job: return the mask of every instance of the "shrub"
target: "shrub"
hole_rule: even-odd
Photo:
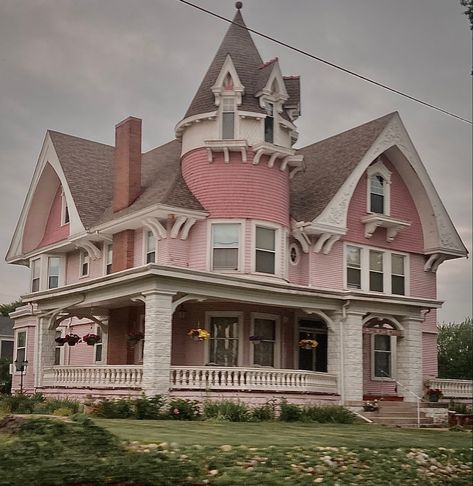
[[[174,399],[169,402],[169,418],[177,420],[194,420],[200,417],[201,415],[199,404],[197,401],[193,401],[182,399]]]
[[[148,398],[145,396],[138,398],[133,401],[135,418],[139,420],[155,420],[163,418],[164,412],[163,410],[166,403],[166,401],[164,397],[160,395],[156,395],[156,396]]]
[[[48,399],[41,405],[44,405],[48,413],[52,413],[56,415],[55,412],[59,409],[67,409],[71,410],[72,414],[78,413],[81,406],[79,402],[73,400],[67,399]]]
[[[74,414],[75,413],[72,409],[65,407],[61,407],[54,410],[53,413],[54,416],[69,416]]]
[[[4,411],[10,413],[27,414],[31,414],[35,406],[40,403],[44,402],[44,398],[41,394],[27,395],[18,393],[13,395],[4,395],[0,397],[0,408]]]
[[[0,358],[0,394],[9,394],[11,391],[11,376],[9,371],[10,361],[5,358]]]
[[[271,421],[275,420],[275,402],[272,400],[261,406],[252,408],[251,411],[251,419],[258,422],[263,421]]]
[[[93,408],[92,414],[98,417],[105,418],[130,418],[133,414],[133,410],[129,400],[125,399],[119,400],[111,400],[105,399],[94,405],[94,410]]]
[[[302,408],[297,405],[293,404],[289,404],[286,399],[282,399],[280,403],[280,411],[279,420],[289,422],[293,422],[301,420],[302,414]]]
[[[306,407],[302,410],[301,419],[307,421],[321,423],[328,423],[351,424],[355,421],[355,415],[351,411],[341,406],[309,406],[311,407]]]
[[[213,402],[209,401],[205,402],[204,407],[204,417],[207,419],[211,419],[224,420],[234,422],[248,422],[251,416],[249,408],[245,404],[228,400],[224,400],[222,401],[217,401]]]

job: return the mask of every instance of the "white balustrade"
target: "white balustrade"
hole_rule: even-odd
[[[140,388],[142,380],[142,366],[115,365],[111,366],[56,366],[45,369],[43,373],[43,386],[75,387],[80,388],[86,387],[91,388]]]
[[[176,389],[211,390],[271,391],[290,392],[304,392],[337,393],[337,379],[335,375],[325,373],[296,370],[264,368],[220,367],[209,366],[205,367],[179,366],[171,366],[171,388]]]
[[[471,399],[473,396],[473,380],[466,380],[446,379],[437,378],[429,380],[429,384],[430,388],[437,389],[437,388],[441,390],[443,394],[444,398],[467,398]]]

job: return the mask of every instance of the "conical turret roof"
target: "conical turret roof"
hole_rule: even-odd
[[[263,112],[255,95],[255,88],[258,69],[263,65],[263,61],[246,26],[239,9],[238,9],[233,20],[204,78],[184,117],[215,111],[215,99],[211,88],[215,83],[227,56],[230,56],[245,91],[240,109],[246,111]]]

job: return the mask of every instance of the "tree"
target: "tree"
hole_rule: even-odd
[[[443,323],[438,326],[439,331],[437,344],[438,354],[439,378],[462,379],[473,379],[473,322],[471,318],[466,318],[461,324],[451,323]]]
[[[467,8],[464,12],[465,14],[469,19],[470,21],[470,29],[472,29],[473,31],[473,0],[460,0],[461,5]]]
[[[10,313],[14,311],[17,307],[19,307],[23,303],[20,300],[6,304],[0,304],[0,315],[8,317]]]

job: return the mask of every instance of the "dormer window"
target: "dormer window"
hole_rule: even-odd
[[[267,102],[265,105],[266,113],[266,117],[264,121],[264,138],[265,142],[272,143],[274,142],[274,104]]]
[[[70,223],[70,217],[66,199],[64,191],[62,191],[61,198],[61,225],[65,225]]]
[[[232,96],[224,96],[222,99],[222,139],[235,139],[235,98]]]
[[[374,213],[385,214],[385,191],[386,181],[382,176],[378,175],[373,175],[370,179],[370,211]]]

